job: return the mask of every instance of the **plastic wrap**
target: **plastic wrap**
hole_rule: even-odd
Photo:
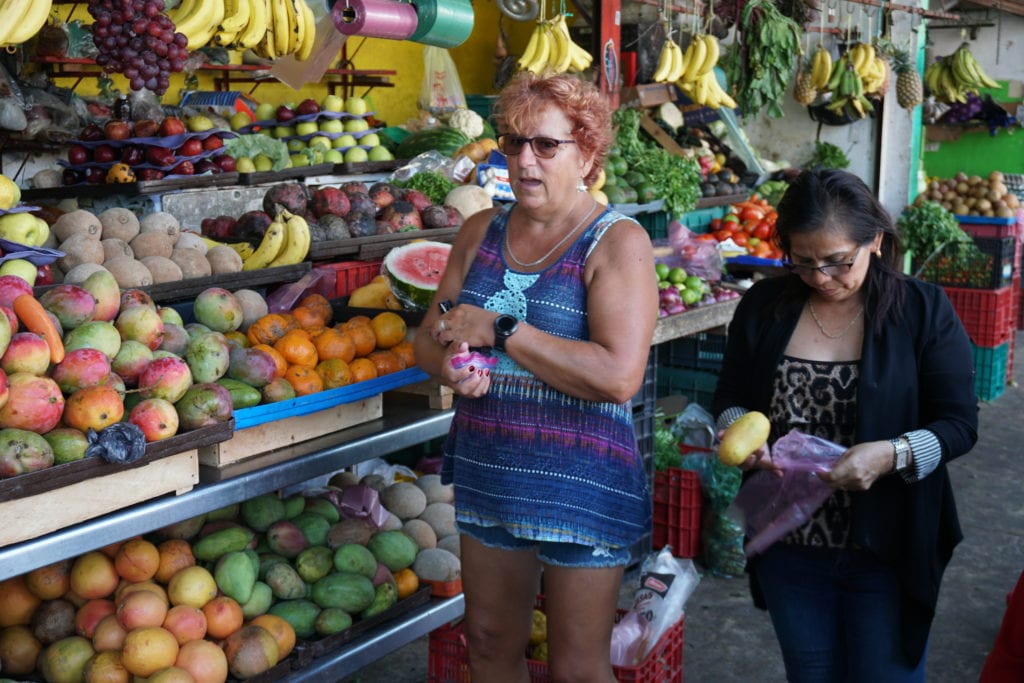
[[[696,235],[680,222],[673,220],[668,224],[668,239],[674,255],[667,260],[659,259],[670,266],[681,265],[690,274],[697,275],[710,282],[716,282],[721,279],[724,266],[724,259],[715,242],[698,239]],[[678,259],[678,263],[669,262],[673,258]]]
[[[144,457],[146,450],[146,443],[144,434],[138,426],[129,422],[117,422],[97,432],[89,428],[87,435],[88,445],[86,449],[86,457],[99,457],[108,462],[117,463],[131,463]]]

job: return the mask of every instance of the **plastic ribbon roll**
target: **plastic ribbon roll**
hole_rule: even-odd
[[[418,22],[416,9],[409,4],[390,0],[337,0],[332,9],[332,18],[335,26],[340,33],[347,35],[356,35],[397,40],[406,40],[416,31]]]
[[[470,0],[414,0],[415,11],[418,18],[418,27],[409,39],[423,44],[446,48],[458,47],[468,38],[472,31],[474,23],[474,13]]]

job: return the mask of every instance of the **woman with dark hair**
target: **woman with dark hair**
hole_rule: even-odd
[[[542,569],[548,630],[549,664],[553,681],[613,682],[609,647],[621,580],[633,547],[650,528],[651,506],[645,470],[634,435],[630,400],[642,383],[658,312],[652,248],[647,234],[638,223],[598,204],[585,188],[598,174],[611,141],[611,117],[606,98],[591,84],[570,75],[538,77],[524,72],[512,80],[496,101],[499,148],[505,153],[516,203],[471,215],[458,233],[433,305],[427,312],[415,340],[417,363],[459,395],[444,452],[443,482],[454,482],[456,518],[460,534],[465,617],[471,679],[488,683],[529,680],[525,659],[534,604]],[[486,358],[460,362],[476,347],[489,347],[494,368],[481,364]]]
[[[763,412],[771,421],[770,443],[750,457],[741,467],[773,469],[770,444],[792,429],[828,439],[847,448],[829,473],[820,475],[835,491],[807,523],[747,562],[755,604],[769,609],[790,681],[925,681],[925,652],[942,574],[961,536],[946,463],[970,450],[977,439],[977,401],[973,388],[972,356],[967,336],[942,288],[903,276],[899,240],[889,216],[862,180],[841,170],[804,171],[786,192],[778,206],[777,232],[790,274],[757,282],[742,298],[732,322],[713,408],[722,429],[749,409]]]

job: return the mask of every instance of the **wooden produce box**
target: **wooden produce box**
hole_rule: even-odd
[[[234,436],[229,440],[199,449],[199,462],[204,467],[218,470],[231,467],[238,473],[296,457],[304,453],[290,447],[338,431],[380,418],[383,414],[382,392],[423,380],[427,375],[417,368],[411,368],[373,379],[280,402],[234,411],[235,427]],[[243,463],[250,466],[240,469],[234,466]],[[224,478],[214,472],[212,480]]]
[[[230,438],[234,425],[228,422],[177,435],[161,441],[148,444],[145,456],[137,462],[125,464],[109,463],[96,456],[17,476],[0,481],[0,519],[16,522],[0,525],[0,547],[28,540],[166,494],[180,495],[192,489],[199,481],[198,449]]]
[[[455,394],[451,388],[435,380],[430,379],[401,387],[392,391],[392,394],[406,395],[418,398],[425,397],[429,408],[435,410],[447,410],[452,408]]]

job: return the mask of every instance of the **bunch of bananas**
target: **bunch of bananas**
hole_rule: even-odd
[[[549,21],[539,21],[531,34],[523,54],[517,62],[518,68],[535,74],[550,73],[563,73],[570,70],[581,72],[589,68],[593,58],[591,54],[571,40],[564,13]]]
[[[235,243],[221,242],[208,237],[204,235],[200,237],[209,249],[218,246],[226,246],[237,252],[244,262],[247,259],[254,253],[255,249],[249,242],[239,242]]]
[[[676,81],[676,85],[695,103],[715,110],[722,107],[736,108],[737,103],[719,84],[714,70],[720,55],[720,47],[716,38],[709,34],[694,35],[682,57],[682,74]]]
[[[659,56],[658,64],[652,77],[653,82],[660,83],[673,83],[682,78],[686,71],[687,64],[684,60],[684,55],[682,50],[676,42],[669,36],[665,41]]]
[[[837,115],[845,113],[852,117],[863,118],[874,111],[874,107],[867,98],[863,78],[854,65],[852,57],[852,49],[843,54],[836,62],[825,89],[832,94],[831,100],[825,107]]]
[[[864,93],[869,94],[879,93],[888,83],[889,68],[887,61],[877,54],[875,48],[869,43],[857,43],[848,50],[850,61],[854,69],[862,80]]]
[[[37,34],[46,22],[49,16],[52,5],[51,0],[0,0],[0,17],[4,17],[0,24],[0,47],[15,46],[25,42]]]
[[[261,56],[271,60],[290,54],[302,62],[310,57],[316,36],[314,15],[306,0],[184,0],[177,8],[168,12],[178,31],[187,37],[189,51],[208,45],[213,45],[237,49],[251,49]]]
[[[927,67],[924,76],[925,84],[938,100],[948,103],[963,103],[967,101],[967,95],[972,93],[976,94],[980,88],[997,88],[1001,85],[986,74],[970,51],[967,43],[963,43],[953,54],[944,57]]]
[[[243,271],[249,271],[265,268],[298,264],[304,260],[308,253],[311,242],[311,236],[308,222],[302,217],[283,210],[277,216],[267,229],[260,243],[248,257],[243,257]]]
[[[828,49],[820,43],[815,50],[812,58],[811,75],[811,84],[815,90],[820,92],[825,90],[833,71],[833,60],[831,54]]]

